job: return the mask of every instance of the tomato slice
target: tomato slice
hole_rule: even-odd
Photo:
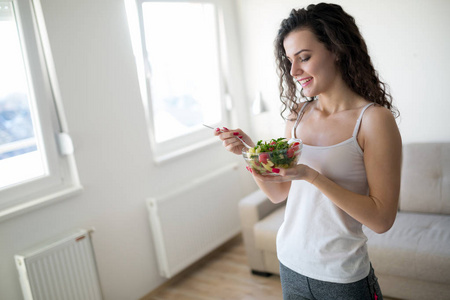
[[[269,159],[269,154],[267,153],[260,153],[259,156],[259,162],[266,164],[267,164],[267,160]]]
[[[299,146],[297,145],[295,146],[294,146],[290,148],[289,149],[289,150],[298,151],[299,150]]]
[[[296,149],[291,148],[287,150],[287,156],[288,158],[292,158],[294,156],[295,150]]]

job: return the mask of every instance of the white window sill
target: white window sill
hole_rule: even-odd
[[[84,188],[80,185],[73,185],[75,186],[70,186],[58,191],[51,194],[28,201],[11,207],[0,210],[0,222],[24,213],[37,209],[55,202],[61,200],[68,198],[72,196],[80,193]]]

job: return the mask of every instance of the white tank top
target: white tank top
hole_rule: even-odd
[[[369,274],[370,266],[366,243],[367,239],[362,230],[362,224],[339,208],[313,185],[303,180],[297,180],[292,182],[286,206],[285,218],[277,234],[277,255],[281,263],[296,272],[308,277],[323,281],[339,283],[351,283],[362,279]],[[335,145],[325,147],[304,145],[299,163],[308,165],[342,187],[359,194],[368,195],[368,186],[362,150],[357,141],[357,136],[364,111],[374,103],[370,103],[362,109],[351,138]],[[304,109],[309,103],[305,103],[301,110],[292,131],[292,137],[296,137],[295,130],[303,114]]]

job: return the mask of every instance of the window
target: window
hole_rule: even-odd
[[[12,9],[11,3],[5,2],[0,2],[0,36],[3,41],[0,51],[0,83],[0,137],[0,189],[40,177],[48,173],[46,160],[42,153],[42,143],[38,143],[37,136],[41,135],[39,121],[35,114],[35,104],[32,100],[27,79],[16,22]],[[23,166],[27,166],[25,171]]]
[[[149,122],[149,131],[156,160],[163,160],[190,149],[204,145],[203,141],[212,139],[211,130],[201,125],[219,126],[228,123],[230,104],[225,80],[224,71],[224,64],[223,25],[221,21],[219,1],[171,1],[163,2],[138,0],[136,10],[139,35],[134,37],[134,42],[139,41],[139,45],[135,44],[138,66],[141,70],[141,90],[143,94]],[[134,22],[130,17],[130,23]]]
[[[54,95],[42,50],[40,36],[35,35],[38,29],[33,20],[36,20],[31,3],[27,1],[0,1],[0,37],[1,41],[0,54],[0,197],[0,220],[43,204],[79,189],[71,149],[70,137],[61,131],[60,119],[56,112]]]

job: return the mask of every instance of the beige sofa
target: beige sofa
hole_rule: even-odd
[[[363,229],[369,239],[368,244],[369,254],[383,291],[384,295],[401,299],[421,299],[446,300],[450,299],[450,143],[404,144],[403,151],[402,180],[399,211],[394,226],[385,234],[376,234],[367,228]],[[262,192],[258,190],[241,200],[239,207],[243,238],[250,268],[254,274],[263,275],[279,274],[279,267],[276,252],[276,233],[283,220],[285,204],[272,204]]]

